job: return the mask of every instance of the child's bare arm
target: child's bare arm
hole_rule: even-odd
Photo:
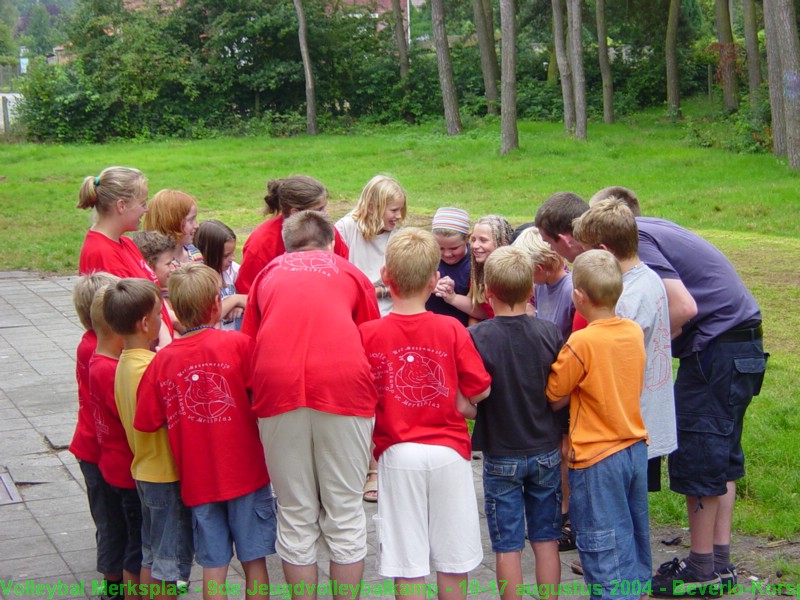
[[[550,404],[551,408],[554,412],[561,409],[569,404],[570,396],[564,396],[554,401],[550,399]]]
[[[246,305],[247,299],[247,294],[233,294],[222,299],[222,319],[240,317]],[[238,313],[231,314],[231,312],[236,310],[239,309]]]
[[[457,401],[456,405],[458,410],[465,418],[470,419],[475,419],[477,414],[477,410],[476,406],[471,403],[459,390],[457,393]]]

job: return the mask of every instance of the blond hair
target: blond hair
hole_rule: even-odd
[[[120,278],[102,271],[98,271],[90,274],[81,276],[77,281],[72,290],[72,300],[75,311],[84,329],[88,331],[93,329],[91,314],[91,308],[93,300],[98,290],[109,284],[115,284]]]
[[[580,254],[573,263],[573,288],[584,293],[592,305],[605,308],[614,309],[623,289],[622,274],[619,262],[609,251],[593,249]]]
[[[129,202],[147,199],[147,181],[143,174],[137,169],[133,168],[113,166],[105,169],[97,176],[85,176],[78,195],[79,201],[76,208],[85,209],[95,208],[99,214],[107,213],[118,200]]]
[[[473,226],[473,234],[476,227],[480,225],[487,225],[491,232],[496,248],[509,245],[513,232],[510,224],[504,217],[497,215],[488,215],[478,219]],[[470,285],[468,296],[474,306],[486,302],[485,293],[484,270],[485,263],[480,263],[475,260],[474,253],[471,253],[471,262]]]
[[[512,246],[506,246],[497,249],[489,255],[485,263],[484,277],[486,289],[494,296],[502,302],[512,307],[518,304],[528,302],[533,294],[533,266],[527,253],[520,249]]]
[[[97,290],[92,300],[90,312],[93,329],[99,339],[109,337],[115,333],[107,321],[104,314],[104,300],[105,294],[112,284],[107,284]]]
[[[138,278],[126,278],[119,281],[114,285],[109,285],[105,290],[103,305],[103,315],[110,328],[116,333],[123,336],[137,333],[137,323],[150,314],[161,301],[161,290],[151,281]]]
[[[550,245],[543,240],[537,227],[533,226],[526,229],[512,242],[512,246],[520,249],[528,255],[532,263],[534,268],[540,265],[549,273],[555,272],[564,269],[565,264],[565,260],[562,256],[552,249]]]
[[[366,185],[363,189],[355,208],[352,213],[352,217],[365,240],[371,240],[381,232],[384,226],[383,215],[388,204],[395,200],[403,200],[403,206],[401,212],[402,221],[406,218],[407,210],[406,195],[403,189],[396,180],[384,175],[376,175]]]
[[[615,197],[611,197],[597,202],[586,212],[573,223],[573,237],[582,244],[598,249],[602,245],[612,252],[618,260],[623,260],[635,258],[638,252],[638,229],[634,215],[623,200]]]
[[[282,236],[287,252],[315,249],[319,250],[326,249],[334,239],[334,228],[327,214],[320,212],[307,210],[295,214],[285,219],[283,225]]]
[[[144,216],[143,225],[144,230],[151,231],[157,231],[171,238],[176,245],[180,242],[184,235],[183,231],[184,221],[192,208],[197,206],[196,198],[182,191],[167,189],[163,189],[155,194],[149,204],[148,209]]]
[[[214,325],[212,314],[215,303],[220,299],[221,279],[219,273],[210,267],[201,263],[186,263],[172,273],[168,281],[168,290],[170,302],[179,321],[187,328],[197,327],[203,325]]]
[[[440,251],[432,233],[415,227],[409,227],[402,230],[390,238],[386,248],[385,259],[386,274],[392,291],[401,297],[408,297],[425,289],[436,272],[440,258]]]

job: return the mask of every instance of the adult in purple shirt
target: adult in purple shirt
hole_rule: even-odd
[[[768,355],[763,352],[761,317],[759,306],[726,257],[711,244],[695,234],[669,221],[641,216],[638,200],[632,190],[613,186],[600,191],[592,197],[589,204],[613,196],[623,199],[635,214],[639,233],[639,255],[642,261],[659,274],[667,290],[673,334],[672,355],[681,360],[675,384],[678,448],[669,458],[670,488],[686,496],[692,548],[688,557],[662,564],[653,579],[653,596],[695,595],[703,585],[729,588],[737,582],[735,567],[730,563],[730,538],[737,480],[744,475],[744,456],[741,444],[743,417],[752,397],[760,392]]]

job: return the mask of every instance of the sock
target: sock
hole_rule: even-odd
[[[686,560],[687,565],[691,568],[701,581],[709,580],[713,578],[714,570],[714,553],[701,554],[690,551],[690,553]]]
[[[713,548],[714,562],[714,567],[715,571],[720,572],[727,570],[730,564],[730,544],[724,545],[720,545],[714,544]]]

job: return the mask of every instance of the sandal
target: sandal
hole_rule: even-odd
[[[576,549],[576,537],[570,523],[568,522],[562,526],[561,535],[558,541],[558,552],[564,552]]]
[[[378,489],[377,470],[371,469],[367,473],[367,478],[363,490],[363,500],[367,502],[376,503],[378,500]]]
[[[570,564],[570,568],[572,572],[578,575],[583,575],[584,571],[580,559],[574,559]]]

